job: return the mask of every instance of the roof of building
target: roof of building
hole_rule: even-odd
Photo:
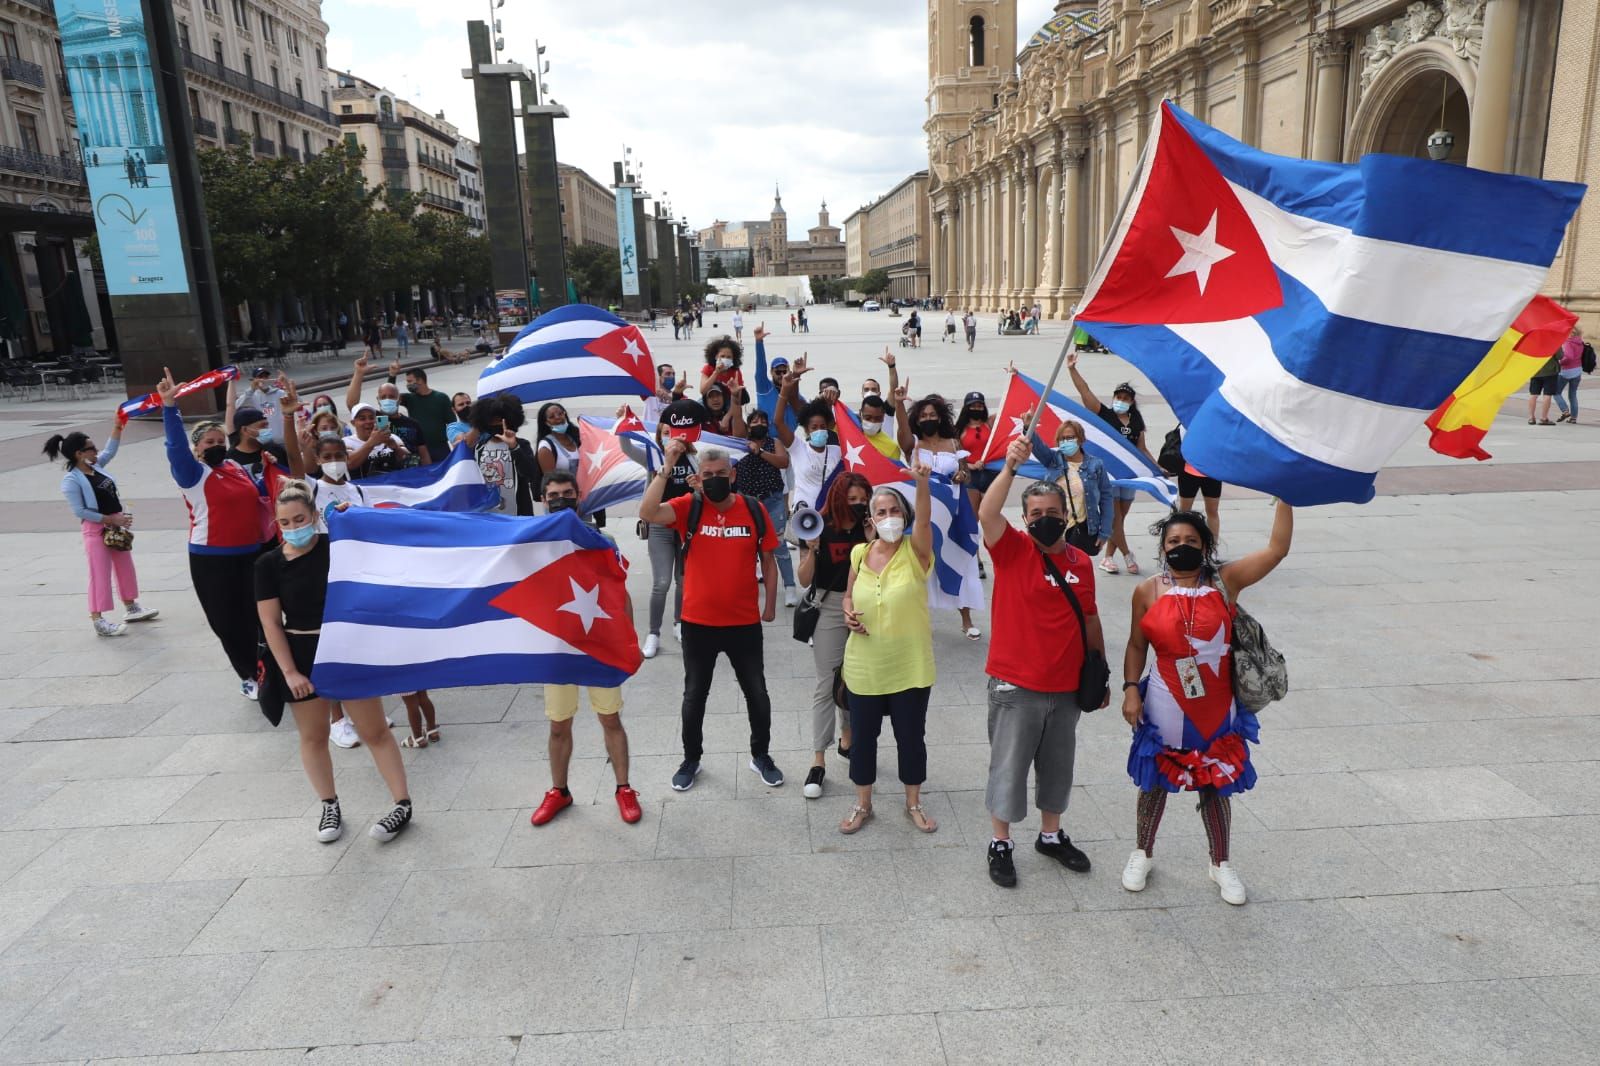
[[[1061,39],[1073,41],[1092,35],[1099,30],[1099,12],[1096,7],[1055,14],[1030,38],[1023,51]]]

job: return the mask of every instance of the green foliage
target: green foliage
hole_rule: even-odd
[[[581,244],[567,249],[567,271],[577,289],[579,300],[604,306],[619,302],[622,297],[622,284],[619,253],[617,249],[608,246],[595,244]]]
[[[720,255],[713,255],[709,261],[707,273],[708,278],[723,278],[730,277]]]
[[[890,281],[887,271],[881,268],[873,268],[858,279],[853,279],[853,288],[869,297],[874,297],[886,291],[889,286]]]

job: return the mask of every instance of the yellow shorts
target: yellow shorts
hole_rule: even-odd
[[[557,722],[570,720],[577,714],[579,686],[546,684],[544,688],[545,711],[548,719]],[[619,713],[623,705],[620,687],[589,687],[589,702],[596,714],[611,715]]]

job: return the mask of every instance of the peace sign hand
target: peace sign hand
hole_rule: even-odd
[[[156,383],[156,390],[164,407],[175,406],[177,386],[168,367],[163,367],[163,378]]]

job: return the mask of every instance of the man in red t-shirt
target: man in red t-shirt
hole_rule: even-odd
[[[1021,495],[1026,534],[1011,526],[1002,513],[1018,466],[1029,458],[1032,448],[1024,436],[1009,447],[1005,464],[982,499],[977,515],[994,565],[988,672],[988,731],[992,750],[985,798],[993,833],[988,855],[990,878],[1003,888],[1017,885],[1009,825],[1026,817],[1028,769],[1034,768],[1041,829],[1035,849],[1077,872],[1088,872],[1091,861],[1061,830],[1061,816],[1069,803],[1075,754],[1075,733],[1080,715],[1075,692],[1087,647],[1104,653],[1104,636],[1096,608],[1093,560],[1065,541],[1067,500],[1059,483],[1042,481],[1030,485]],[[1077,599],[1087,629],[1082,629],[1055,573]]]
[[[728,452],[716,447],[699,448],[699,472],[688,480],[695,492],[663,502],[668,477],[688,446],[682,439],[669,438],[664,445],[665,458],[643,495],[638,513],[645,521],[675,529],[684,544],[681,625],[686,678],[681,714],[684,758],[671,783],[674,790],[688,791],[700,771],[705,706],[719,652],[728,656],[744,695],[751,729],[751,769],[770,787],[782,786],[784,778],[769,754],[771,711],[764,676],[762,622],[775,619],[778,578],[774,552],[778,545],[772,522],[761,503],[733,490],[735,472]],[[699,510],[696,529],[689,529],[690,511]],[[755,575],[758,558],[762,576],[759,591]]]

